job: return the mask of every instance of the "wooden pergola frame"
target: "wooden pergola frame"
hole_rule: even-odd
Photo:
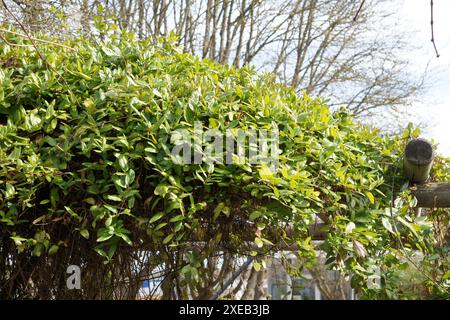
[[[405,148],[403,160],[404,174],[408,180],[411,193],[416,197],[417,201],[416,208],[450,208],[450,182],[429,182],[431,170],[434,162],[435,152],[430,142],[421,138],[409,140]],[[324,240],[326,236],[326,232],[322,230],[327,224],[322,222],[309,226],[309,234],[313,240]],[[325,222],[326,217],[320,217]]]

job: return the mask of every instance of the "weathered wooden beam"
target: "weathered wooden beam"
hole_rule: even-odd
[[[450,207],[450,183],[428,183],[421,185],[416,185],[411,187],[411,192],[417,199],[417,208],[446,208]]]
[[[420,184],[424,183],[428,180],[433,163],[435,154],[433,147],[430,142],[421,138],[413,139],[408,142],[405,148],[404,157],[404,172],[407,179],[412,183]]]

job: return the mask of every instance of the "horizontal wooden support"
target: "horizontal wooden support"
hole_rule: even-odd
[[[422,208],[450,208],[450,183],[429,183],[421,185],[416,185],[411,188],[411,192],[417,199],[417,207]]]

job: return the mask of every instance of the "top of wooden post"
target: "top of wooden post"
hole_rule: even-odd
[[[411,182],[420,184],[426,182],[429,176],[431,168],[433,164],[435,153],[433,147],[430,142],[426,140],[421,138],[416,138],[418,139],[413,139],[408,142],[405,148],[404,159],[404,163],[405,175],[409,180]]]

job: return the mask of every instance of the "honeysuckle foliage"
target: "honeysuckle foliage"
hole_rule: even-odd
[[[130,252],[152,251],[158,265],[172,266],[174,253],[181,252],[181,264],[170,269],[186,283],[200,281],[203,262],[216,253],[226,251],[255,257],[254,268],[264,267],[264,257],[292,246],[305,267],[314,263],[317,246],[308,233],[308,227],[320,218],[326,222],[326,240],[318,247],[326,252],[328,266],[352,276],[352,285],[365,297],[400,297],[395,285],[399,272],[409,266],[409,256],[419,251],[424,258],[413,266],[422,272],[429,294],[435,297],[448,297],[448,244],[445,239],[448,226],[448,210],[435,210],[426,216],[416,217],[415,200],[404,187],[401,157],[406,141],[419,131],[409,126],[402,136],[383,135],[380,130],[356,124],[343,109],[330,111],[323,100],[297,94],[293,89],[276,83],[270,75],[259,75],[250,66],[238,69],[186,54],[170,39],[136,41],[129,35],[103,40],[84,39],[36,41],[8,34],[0,45],[0,229],[2,261],[12,259],[10,264],[2,262],[1,292],[13,280],[12,268],[38,266],[54,276],[54,287],[64,278],[67,265],[74,264],[93,269],[110,268],[100,282],[108,283],[115,265],[133,257]],[[204,129],[231,130],[279,130],[279,151],[277,168],[245,162],[232,164],[208,163],[180,164],[170,155],[174,145],[172,133],[181,128],[194,135],[194,121],[200,121]],[[449,159],[438,158],[433,173],[435,181],[449,180]],[[373,275],[380,276],[381,288],[367,286]],[[65,281],[55,295],[63,296]],[[437,222],[442,234],[437,236]],[[202,250],[192,250],[197,244]]]

